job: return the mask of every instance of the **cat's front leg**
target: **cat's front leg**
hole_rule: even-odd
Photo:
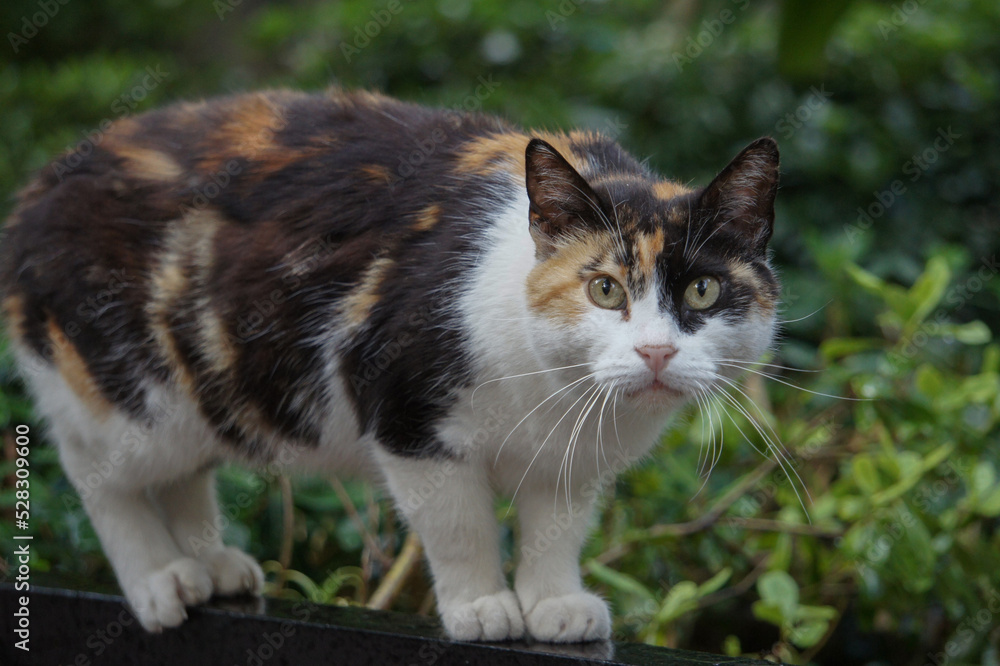
[[[516,498],[521,529],[520,544],[520,559],[516,574],[515,589],[523,611],[527,631],[538,641],[566,643],[609,639],[611,633],[611,618],[606,602],[583,588],[579,564],[580,550],[591,526],[597,493],[575,490],[567,502],[564,494],[547,484],[521,487]]]
[[[508,589],[501,565],[498,527],[494,513],[493,492],[485,472],[477,466],[453,459],[438,460],[404,457],[383,453],[380,457],[381,467],[387,479],[389,489],[402,513],[421,538],[432,573],[439,614],[449,636],[456,640],[497,641],[522,638],[524,625],[516,596]]]

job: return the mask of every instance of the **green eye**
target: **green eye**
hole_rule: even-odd
[[[606,309],[623,309],[626,303],[626,294],[624,288],[615,279],[608,276],[598,276],[590,281],[588,290],[591,300],[599,307]]]
[[[703,276],[690,283],[685,292],[684,297],[685,302],[691,309],[698,310],[703,310],[708,308],[715,304],[720,294],[721,290],[720,284],[716,278],[709,276]]]

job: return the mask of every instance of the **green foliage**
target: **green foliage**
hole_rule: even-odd
[[[810,606],[800,604],[800,593],[798,585],[789,574],[781,570],[776,570],[763,575],[756,583],[760,599],[752,606],[755,617],[780,627],[782,641],[804,648],[813,647],[825,636],[833,619],[837,616],[837,610],[829,606]]]
[[[389,3],[337,2],[264,3],[179,0],[146,3],[69,1],[15,49],[1,49],[0,214],[9,211],[14,190],[53,155],[82,142],[100,140],[102,123],[176,100],[260,87],[375,87],[414,101],[500,113],[531,127],[587,126],[610,133],[660,171],[686,181],[705,183],[734,152],[758,135],[775,135],[782,149],[782,181],[773,247],[785,284],[782,343],[718,409],[688,411],[665,436],[662,455],[623,476],[584,555],[587,581],[612,600],[618,637],[733,654],[767,651],[793,663],[844,663],[837,648],[867,632],[892,636],[892,654],[863,654],[863,660],[921,664],[947,649],[965,663],[996,663],[995,600],[1000,592],[1000,345],[1000,282],[996,254],[1000,246],[1000,5],[992,0],[928,3],[709,0],[667,4],[644,1],[400,2],[398,13],[378,14]],[[288,483],[263,473],[225,467],[219,478],[225,537],[267,563],[270,593],[340,603],[362,603],[385,574],[402,542],[391,509],[364,486],[307,478]],[[4,341],[0,343],[0,427],[29,422],[36,445],[31,455],[35,569],[114,581],[75,493],[61,476],[54,450],[45,446]],[[4,34],[26,35],[39,4],[8,1],[0,10]],[[417,574],[395,602],[403,610],[428,611],[428,582]],[[13,509],[10,458],[0,462],[0,512]],[[710,475],[704,473],[705,451],[725,442]],[[12,544],[12,523],[0,521],[0,554]],[[772,448],[785,446],[782,472]],[[147,67],[164,73],[151,85]]]

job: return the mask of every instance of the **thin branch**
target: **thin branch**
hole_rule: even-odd
[[[835,538],[843,535],[843,530],[827,528],[813,525],[790,523],[770,519],[731,517],[720,519],[720,523],[734,527],[753,531],[776,532],[824,538]]]
[[[393,563],[390,569],[366,604],[368,608],[383,610],[389,609],[408,579],[420,565],[422,553],[422,546],[415,532],[410,531],[400,552]]]
[[[599,563],[608,564],[628,554],[637,543],[660,538],[684,536],[703,531],[713,526],[725,512],[751,488],[778,466],[774,459],[767,459],[719,499],[710,510],[695,520],[682,523],[656,525],[636,533],[623,543],[603,553],[596,558]]]
[[[290,478],[282,473],[279,478],[279,484],[282,501],[282,537],[278,560],[283,570],[287,570],[291,564],[294,542],[294,508],[293,493]]]
[[[337,477],[330,477],[330,483],[345,509],[348,515],[359,531],[367,547],[383,566],[390,566],[392,560],[384,552],[362,518],[342,483]]]

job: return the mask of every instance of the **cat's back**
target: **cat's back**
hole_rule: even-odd
[[[190,395],[222,435],[242,442],[276,438],[315,444],[320,438],[324,377],[331,341],[348,346],[352,333],[373,323],[378,289],[401,289],[408,271],[435,285],[457,277],[453,258],[467,253],[470,235],[454,228],[495,207],[510,179],[484,167],[483,179],[500,179],[502,187],[488,187],[458,165],[469,143],[486,138],[491,142],[513,130],[494,118],[424,108],[367,92],[317,94],[265,92],[180,104],[116,122],[46,166],[23,192],[5,227],[0,257],[0,282],[8,333],[22,351],[54,366],[94,413],[119,409],[141,418],[148,415],[151,384],[175,385]],[[424,301],[418,287],[393,298],[408,321],[407,303]],[[392,336],[392,321],[380,324]]]

